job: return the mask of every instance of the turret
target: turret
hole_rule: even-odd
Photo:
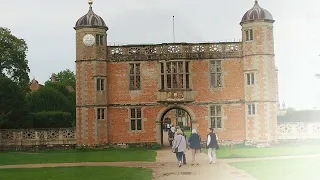
[[[273,23],[275,22],[270,12],[260,7],[257,0],[256,0],[254,6],[244,14],[240,24],[242,27],[242,33],[244,73],[245,103],[246,101],[246,124],[247,140],[259,142],[271,141],[276,139],[277,115],[277,90],[276,85],[277,81],[274,54]]]
[[[107,32],[108,28],[102,18],[94,13],[92,9],[92,1],[90,0],[89,3],[89,9],[88,13],[78,19],[74,28],[76,31],[76,87],[77,129],[77,144],[80,145],[89,145],[88,146],[107,143],[107,67]]]

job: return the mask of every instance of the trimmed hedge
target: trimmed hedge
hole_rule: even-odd
[[[37,91],[32,93],[27,96],[27,99],[29,107],[30,112],[34,112],[51,111],[61,111],[72,112],[73,108],[72,104],[68,100],[62,93],[50,87],[44,87],[46,86],[39,88]]]
[[[41,111],[43,112],[32,113],[33,119],[33,127],[36,128],[67,128],[72,127],[72,117],[71,113],[67,112],[57,111]]]
[[[320,111],[318,110],[306,110],[302,111],[292,111],[288,112],[285,116],[278,116],[278,123],[291,122],[320,122]]]

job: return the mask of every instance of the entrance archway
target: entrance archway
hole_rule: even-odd
[[[171,105],[159,111],[157,118],[157,130],[156,128],[157,136],[157,142],[163,146],[169,146],[168,135],[168,130],[169,130],[165,125],[169,124],[175,127],[178,126],[182,129],[184,130],[187,135],[190,133],[192,128],[196,128],[196,123],[195,116],[192,110],[189,108],[185,106],[175,105]]]

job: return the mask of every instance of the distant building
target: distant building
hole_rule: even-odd
[[[185,111],[190,117],[191,121],[183,122],[198,130],[204,140],[209,127],[215,128],[220,140],[249,141],[261,142],[277,140],[277,104],[278,100],[277,71],[275,65],[273,27],[274,19],[268,11],[260,7],[256,0],[254,7],[245,13],[240,23],[242,30],[242,41],[238,42],[206,43],[187,43],[139,44],[112,46],[107,46],[107,32],[108,28],[102,18],[93,12],[91,4],[88,13],[78,20],[74,28],[76,32],[76,88],[77,100],[76,104],[77,118],[77,144],[82,145],[92,145],[114,143],[148,143],[155,142],[162,143],[162,135],[161,126],[169,111],[174,109]],[[172,122],[176,121],[172,116]]]
[[[44,85],[40,84],[39,83],[34,77],[29,86],[32,92],[36,91],[41,87]]]
[[[36,91],[41,87],[45,85],[40,84],[39,83],[34,77],[33,80],[31,82],[29,86],[32,92]],[[51,82],[56,82],[56,78],[54,73],[52,73],[51,78],[50,77]],[[70,92],[74,92],[75,91],[74,88],[73,88],[70,86],[66,86],[66,87]]]

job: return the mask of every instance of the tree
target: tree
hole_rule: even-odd
[[[13,128],[17,128],[21,125],[20,121],[28,119],[26,117],[26,111],[27,111],[26,107],[25,96],[23,92],[17,84],[8,78],[3,76],[0,76],[0,127],[3,128],[9,128],[7,127]]]
[[[65,70],[60,72],[55,76],[57,82],[59,82],[68,86],[71,86],[74,90],[76,87],[76,77],[74,72],[68,69]]]
[[[22,39],[20,39],[11,34],[11,32],[9,29],[0,27],[0,75],[5,76],[12,80],[14,82],[16,82],[21,89],[26,92],[29,90],[28,83],[29,85],[29,78],[28,74],[30,70],[28,66],[28,61],[26,58],[27,46],[26,42]]]
[[[75,109],[76,103],[76,95],[75,91],[70,91],[70,89],[68,89],[66,84],[59,82],[52,82],[48,81],[45,83],[45,87],[49,87],[54,89],[56,90],[65,96],[70,103],[72,107],[71,111],[67,111],[71,114],[72,120],[73,118],[75,122],[76,116],[76,107]]]
[[[65,96],[61,93],[53,88],[44,86],[32,93],[27,95],[27,99],[30,112],[34,112],[51,111],[57,111],[70,112],[72,108],[71,104]]]
[[[48,82],[46,85],[40,88],[36,91],[29,94],[27,96],[28,105],[31,116],[33,123],[33,128],[51,128],[66,127],[70,127],[75,124],[75,106],[73,102],[67,98],[70,96],[71,98],[73,92],[68,92],[65,86],[60,83],[56,83]]]

